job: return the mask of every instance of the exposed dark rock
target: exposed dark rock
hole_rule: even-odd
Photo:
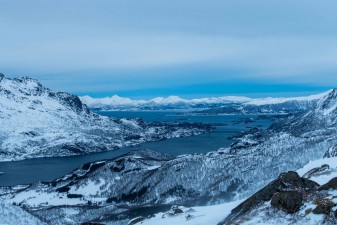
[[[145,218],[142,216],[135,218],[131,220],[128,224],[129,225],[134,225],[144,220]]]
[[[92,172],[96,170],[105,165],[105,162],[98,162],[100,163],[95,163],[91,164],[91,165],[88,172]]]
[[[336,146],[329,148],[325,153],[323,157],[323,158],[327,158],[336,157],[337,155],[337,144]]]
[[[125,194],[120,195],[122,196],[112,197],[108,198],[106,202],[109,203],[115,202],[116,201],[120,201],[131,202],[141,197],[148,191],[148,187],[144,187],[137,191],[131,193]]]
[[[59,188],[55,190],[60,193],[68,192],[70,189],[70,187],[66,186],[62,187]]]
[[[224,220],[218,224],[223,225],[229,222],[237,219],[254,208],[266,201],[270,201],[275,194],[279,192],[293,190],[293,191],[310,190],[318,189],[319,185],[317,183],[312,181],[305,178],[300,177],[296,172],[291,171],[281,174],[277,179],[273,181],[265,187],[260,190],[238,206],[232,210],[231,214]],[[288,202],[287,204],[291,205],[292,203]],[[281,197],[283,196],[278,196]]]
[[[84,222],[86,223],[82,223],[82,225],[104,225],[104,224],[92,222]]]
[[[84,170],[88,170],[90,167],[92,163],[86,163],[82,165],[82,169]]]
[[[112,172],[120,172],[124,170],[125,169],[124,160],[125,159],[119,159],[121,160],[116,160],[115,163],[115,165],[110,168]]]
[[[321,199],[323,200],[319,200],[315,201],[316,207],[313,211],[314,214],[324,214],[329,215],[332,209],[335,205],[333,202],[327,199]]]
[[[162,215],[162,218],[164,218],[168,216],[170,217],[172,216],[176,216],[176,215],[184,213],[185,212],[181,209],[180,209],[178,205],[173,205],[169,211]]]
[[[336,177],[332,179],[326,184],[322,185],[319,189],[320,190],[324,190],[337,189],[337,177]]]
[[[275,193],[271,200],[271,205],[275,207],[280,208],[284,210],[288,213],[292,213],[290,214],[297,212],[300,208],[302,204],[302,194],[297,191],[283,191],[281,192]]]
[[[183,213],[183,209],[182,211],[177,205],[173,205],[171,208],[171,212],[172,211],[174,215]]]
[[[57,92],[56,94],[59,99],[66,105],[67,105],[74,110],[78,112],[82,111],[83,109],[83,105],[81,101],[78,96],[73,95],[68,93],[62,92]]]
[[[84,196],[80,194],[79,194],[67,194],[67,197],[70,198],[80,198]]]
[[[303,175],[304,178],[308,178],[309,179],[313,176],[315,176],[321,173],[330,169],[330,166],[326,164],[322,165],[321,167],[317,167],[312,169]]]

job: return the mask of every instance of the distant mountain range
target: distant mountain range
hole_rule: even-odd
[[[80,97],[81,101],[90,108],[98,110],[185,110],[196,111],[196,113],[217,114],[274,114],[299,112],[307,110],[313,107],[317,101],[329,93],[329,91],[321,94],[303,97],[283,98],[260,98],[254,99],[246,97],[236,96],[215,97],[209,98],[190,99],[192,100],[183,99],[177,96],[170,96],[166,98],[159,97],[149,100],[133,100],[129,98],[123,98],[116,95],[105,98],[94,98],[87,96]]]
[[[77,96],[63,92],[56,92],[44,87],[36,80],[26,77],[12,79],[6,78],[2,73],[0,76],[0,161],[15,160],[20,160],[29,158],[59,156],[64,156],[84,154],[112,150],[126,146],[131,146],[148,141],[155,141],[170,138],[194,135],[200,134],[206,132],[205,126],[198,126],[198,124],[185,124],[181,127],[179,123],[146,123],[139,119],[117,119],[105,117],[94,113],[90,110],[81,101]]]

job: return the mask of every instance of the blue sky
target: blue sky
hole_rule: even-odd
[[[0,72],[10,77],[25,75],[34,77],[50,88],[68,91],[80,95],[89,94],[96,97],[110,96],[114,94],[136,98],[149,98],[158,96],[177,95],[190,98],[194,97],[228,95],[267,96],[285,96],[318,93],[337,86],[337,2],[332,0],[325,1],[291,0],[233,0],[229,1],[213,0],[172,0],[168,1],[148,0],[94,0],[61,0],[55,1],[45,0],[15,1],[0,0]]]

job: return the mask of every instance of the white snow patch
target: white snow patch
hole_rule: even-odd
[[[238,201],[216,205],[200,207],[193,207],[193,211],[189,212],[184,211],[184,213],[173,216],[164,216],[166,218],[162,218],[163,216],[166,213],[159,213],[155,215],[155,217],[146,220],[142,222],[142,225],[170,225],[174,224],[178,225],[214,225],[218,223],[230,214],[231,210],[241,203],[243,200]],[[191,215],[191,219],[186,219],[187,214]]]

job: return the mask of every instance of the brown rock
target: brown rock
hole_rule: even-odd
[[[271,200],[271,205],[275,207],[280,208],[286,211],[288,213],[292,213],[298,212],[302,204],[302,194],[297,191],[283,191],[275,194],[274,195]]]

